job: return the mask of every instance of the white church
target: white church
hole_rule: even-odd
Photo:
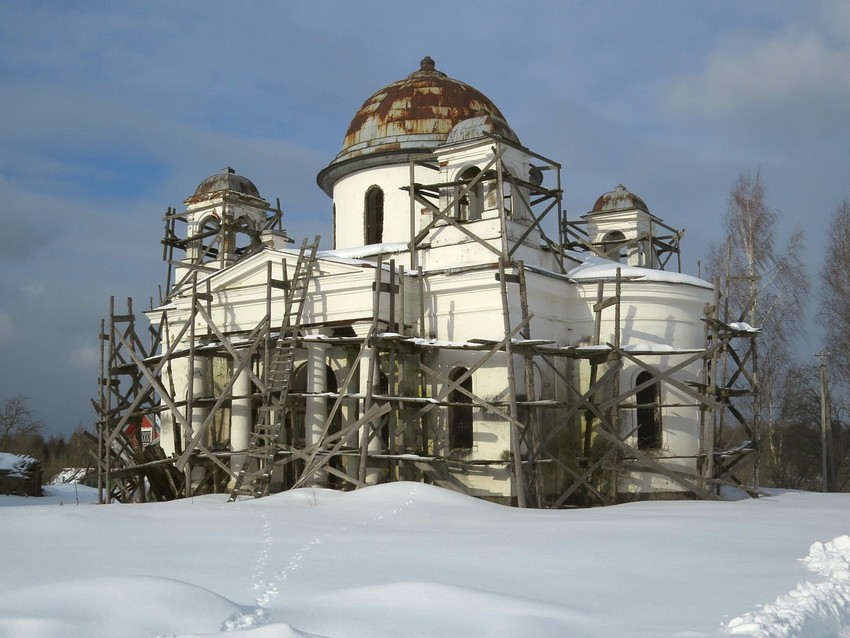
[[[427,56],[415,72],[374,92],[353,116],[338,155],[317,175],[318,186],[332,199],[333,249],[318,250],[318,241],[292,241],[284,230],[279,205],[271,206],[249,179],[228,168],[202,181],[183,209],[166,215],[170,288],[160,304],[145,313],[161,340],[149,359],[136,362],[140,383],[151,385],[150,406],[160,424],[161,463],[172,462],[188,493],[228,491],[234,499],[309,485],[348,489],[394,480],[425,481],[498,502],[539,507],[608,503],[650,496],[704,496],[711,449],[705,313],[715,296],[710,283],[679,272],[679,232],[661,222],[641,198],[620,185],[588,204],[589,212],[569,221],[561,204],[560,165],[527,149],[496,106],[476,88],[443,74]]]

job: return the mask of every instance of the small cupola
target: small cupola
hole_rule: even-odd
[[[258,189],[249,178],[239,175],[232,167],[226,167],[219,172],[204,179],[195,190],[194,194],[185,200],[187,225],[186,248],[186,262],[221,268],[233,263],[246,254],[258,247],[269,207],[268,202],[260,196]]]
[[[600,196],[596,201],[591,211],[582,217],[586,220],[589,242],[596,253],[632,266],[657,268],[658,264],[653,249],[653,242],[656,226],[660,221],[652,215],[644,200],[630,191],[620,183],[612,190]]]
[[[185,203],[188,204],[207,199],[213,194],[222,191],[227,191],[247,197],[252,197],[257,199],[261,199],[258,189],[251,180],[243,176],[237,174],[233,168],[228,166],[224,168],[219,172],[204,179],[196,189],[194,195],[187,199]]]

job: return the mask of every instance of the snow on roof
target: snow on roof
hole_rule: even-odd
[[[760,328],[756,328],[752,326],[746,322],[733,322],[728,324],[731,329],[738,331],[752,333],[759,333],[762,331]]]
[[[324,251],[320,251],[317,256],[323,259],[335,259],[344,260],[349,259],[358,260],[362,260],[368,257],[373,257],[379,254],[394,254],[408,251],[409,245],[407,242],[388,242],[386,243],[376,244]]]
[[[0,452],[0,472],[6,473],[9,476],[24,478],[26,477],[26,471],[33,465],[39,462],[35,459],[26,455],[18,455],[4,452]]]
[[[567,271],[567,276],[574,281],[596,281],[602,279],[615,279],[617,270],[620,269],[622,279],[635,281],[658,282],[692,285],[703,288],[712,289],[712,285],[706,281],[690,275],[648,268],[632,266],[593,255],[568,251],[567,256],[583,263]]]

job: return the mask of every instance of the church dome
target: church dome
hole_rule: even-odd
[[[341,151],[333,162],[319,174],[318,180],[323,189],[330,194],[333,173],[337,176],[348,171],[333,170],[348,160],[371,158],[370,166],[388,163],[376,157],[391,154],[401,155],[426,152],[446,142],[453,129],[461,121],[480,116],[491,116],[491,122],[499,124],[493,132],[518,143],[518,138],[510,128],[499,110],[492,101],[476,89],[437,70],[431,57],[425,57],[420,63],[420,69],[377,91],[367,99],[355,114],[347,130]]]
[[[640,210],[647,213],[650,212],[645,202],[639,197],[628,190],[621,184],[613,190],[600,196],[597,200],[590,213],[612,212],[630,210]]]
[[[261,198],[257,188],[252,181],[245,177],[237,174],[234,169],[230,167],[226,167],[219,172],[204,179],[196,189],[194,195],[185,201],[191,203],[209,198],[210,195],[216,192],[226,190],[257,198]]]

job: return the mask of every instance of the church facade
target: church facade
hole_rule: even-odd
[[[316,242],[295,243],[285,234],[279,209],[272,209],[251,181],[229,168],[204,180],[179,212],[173,210],[166,244],[172,251],[171,289],[160,306],[145,313],[161,340],[147,365],[156,398],[150,401],[160,420],[162,459],[173,459],[189,490],[231,491],[233,497],[310,485],[349,489],[390,480],[426,481],[500,502],[549,507],[637,498],[652,494],[705,494],[706,422],[706,325],[703,318],[714,294],[710,283],[677,271],[679,233],[655,217],[642,199],[621,185],[600,196],[581,219],[568,221],[561,205],[560,165],[526,148],[495,105],[478,90],[439,71],[428,57],[416,72],[375,92],[354,115],[337,157],[317,176],[318,186],[333,199],[333,248],[320,250]]]

